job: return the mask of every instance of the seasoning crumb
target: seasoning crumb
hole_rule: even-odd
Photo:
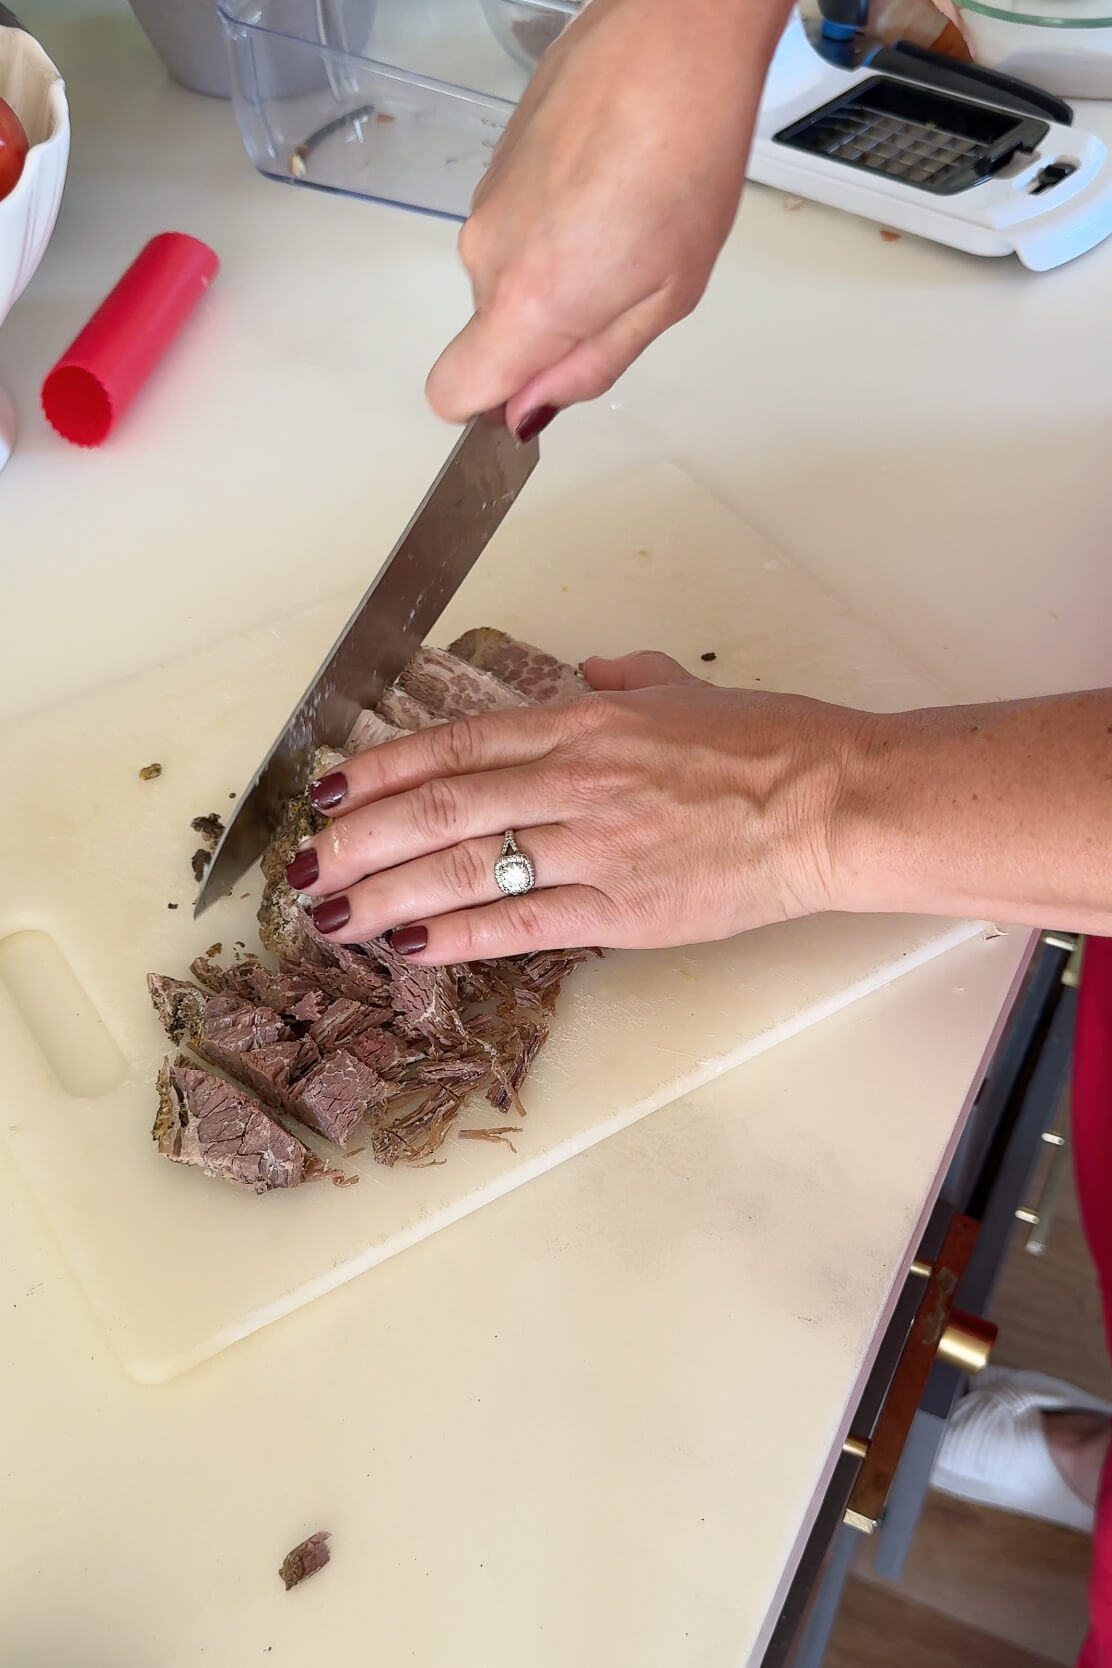
[[[177,910],[179,906],[176,902],[168,902],[167,907],[170,910]]]
[[[893,229],[885,227],[880,227],[880,236],[883,242],[894,242],[900,240],[901,233]]]
[[[279,1572],[287,1591],[324,1567],[330,1560],[330,1531],[318,1531],[296,1546],[288,1553],[281,1566]]]
[[[193,854],[191,861],[192,872],[195,880],[199,883],[203,880],[207,867],[211,860],[212,852],[203,848],[198,848]]]
[[[706,651],[701,654],[700,658],[704,663],[708,663],[716,661],[718,655],[713,651]]]
[[[234,791],[230,791],[228,796],[229,800],[233,800],[236,798],[236,794]]]
[[[803,199],[797,196],[786,196],[783,201],[783,207],[785,211],[790,212],[798,211],[803,205]]]
[[[212,958],[219,957],[222,953],[222,942],[218,941],[210,945],[205,953],[207,957]]]
[[[206,815],[196,817],[191,821],[190,826],[193,831],[200,835],[210,850],[214,849],[224,832],[224,822],[217,812],[213,812]]]
[[[141,780],[151,780],[155,779],[161,775],[163,767],[160,762],[154,762],[141,768],[138,774]]]
[[[240,894],[241,899],[247,899],[250,895],[250,891],[246,891]]]

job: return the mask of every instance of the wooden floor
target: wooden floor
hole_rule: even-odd
[[[870,1567],[870,1543],[865,1537],[825,1660],[825,1668],[1031,1668],[1057,1668],[1074,1663],[1085,1631],[1089,1539],[1072,1531],[932,1494],[898,1586],[875,1577]],[[1112,1370],[1107,1357],[1096,1282],[1082,1237],[1071,1179],[1060,1199],[1046,1254],[1038,1258],[1024,1251],[1022,1231],[1016,1237],[992,1314],[1001,1330],[993,1361],[1053,1374],[1112,1401]]]

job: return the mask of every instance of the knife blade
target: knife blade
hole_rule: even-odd
[[[304,789],[310,777],[314,752],[322,745],[342,746],[361,710],[373,706],[415,652],[482,553],[539,460],[538,442],[521,443],[499,422],[479,416],[466,427],[402,535],[238,801],[203,880],[194,910],[195,918],[233,886],[265,849],[289,800]]]

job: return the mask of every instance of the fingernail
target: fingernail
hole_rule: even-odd
[[[521,420],[515,430],[516,439],[523,444],[532,440],[542,432],[552,421],[558,413],[558,409],[550,405],[544,405],[526,414]]]
[[[319,862],[315,848],[309,847],[297,854],[287,867],[285,872],[288,883],[295,891],[302,892],[319,878]]]
[[[315,809],[322,811],[330,810],[341,802],[347,794],[348,788],[347,778],[343,773],[335,772],[326,775],[314,783],[310,789],[310,800]]]
[[[321,933],[329,933],[337,931],[349,921],[351,912],[348,896],[341,895],[326,900],[315,908],[312,913],[313,924]]]
[[[390,935],[391,946],[401,954],[407,956],[415,954],[425,949],[428,943],[428,931],[423,925],[405,927],[394,931]]]

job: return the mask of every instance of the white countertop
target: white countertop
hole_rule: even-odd
[[[0,1605],[12,1663],[290,1664],[416,1664],[418,1668],[737,1668],[757,1658],[1009,993],[1025,944],[1015,935],[966,945],[168,1385],[146,1390],[123,1379],[0,1153],[0,1404],[6,1411]],[[31,709],[211,639],[214,608],[239,629],[358,582],[369,548],[388,544],[445,454],[445,433],[421,403],[423,370],[467,309],[449,224],[263,183],[242,157],[229,109],[169,87],[125,16],[42,1],[23,10],[68,73],[75,153],[62,219],[39,275],[0,333],[0,371],[25,417],[20,449],[0,481],[1,715]],[[598,405],[555,424],[535,495],[661,457],[683,464],[962,698],[1109,681],[1105,461],[1108,248],[1044,279],[911,242],[882,243],[873,227],[753,190],[703,306]],[[40,376],[147,236],[173,225],[208,238],[224,258],[205,349],[185,350],[103,452],[67,449],[34,412]],[[274,1571],[290,1545],[318,1526],[335,1533],[332,1568],[287,1598]]]

